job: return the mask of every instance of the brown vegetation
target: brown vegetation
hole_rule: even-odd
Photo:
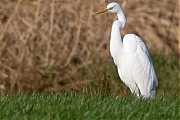
[[[112,1],[108,0],[102,0],[98,2],[95,0],[84,0],[21,0],[13,1],[9,0],[1,0],[0,3],[0,90],[1,92],[5,90],[10,93],[33,91],[40,92],[61,92],[65,90],[74,90],[78,91],[87,86],[96,84],[94,77],[100,81],[106,79],[111,79],[101,71],[106,64],[102,63],[113,63],[109,53],[109,42],[111,26],[112,22],[116,19],[116,15],[108,14],[93,16],[93,13],[102,8],[106,7],[106,5]],[[149,0],[138,0],[130,1],[114,0],[123,6],[127,19],[127,24],[122,33],[123,35],[129,33],[134,33],[140,36],[147,44],[151,53],[166,54],[174,54],[178,55],[178,1],[172,0],[161,0],[157,1]],[[119,84],[112,80],[110,84],[114,86]]]

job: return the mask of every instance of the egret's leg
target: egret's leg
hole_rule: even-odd
[[[132,93],[137,95],[137,97],[140,97],[140,92],[138,87],[136,83],[134,82],[130,84],[126,84],[130,89]]]

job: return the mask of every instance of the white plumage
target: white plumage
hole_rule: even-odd
[[[113,2],[109,4],[108,3],[107,8],[106,8],[95,13],[96,16],[96,14],[105,13],[116,13],[118,17],[118,20],[115,20],[112,26],[110,44],[110,52],[116,66],[117,66],[118,72],[119,75],[121,79],[130,89],[132,93],[135,93],[138,97],[141,96],[147,98],[149,97],[154,98],[156,93],[156,86],[158,85],[158,81],[155,72],[153,65],[153,63],[147,47],[141,38],[140,38],[134,34],[126,34],[123,39],[120,33],[120,30],[125,27],[126,22],[126,18],[123,11],[121,7],[118,3]]]

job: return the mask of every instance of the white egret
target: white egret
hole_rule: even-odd
[[[158,84],[158,82],[154,68],[152,60],[147,47],[140,37],[139,37],[134,34],[127,34],[122,38],[121,33],[120,35],[120,30],[125,27],[126,22],[126,18],[124,13],[121,7],[118,3],[114,2],[113,2],[109,4],[108,3],[107,8],[106,8],[95,13],[93,14],[96,15],[102,13],[116,13],[119,20],[115,20],[112,26],[110,42],[110,52],[116,66],[117,66],[118,72],[119,75],[121,79],[130,89],[132,93],[137,95],[138,97],[141,96],[147,98],[149,97],[154,98],[156,93],[156,87]]]

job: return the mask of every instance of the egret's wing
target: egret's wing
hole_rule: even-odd
[[[127,63],[126,66],[130,75],[131,75],[130,77],[135,81],[139,88],[141,92],[141,94],[146,95],[148,95],[150,92],[155,90],[158,83],[153,65],[153,64],[152,60],[148,51],[148,49],[144,42],[137,36],[133,34],[129,34],[125,36],[124,37],[123,42],[124,46],[124,50],[126,58]]]

